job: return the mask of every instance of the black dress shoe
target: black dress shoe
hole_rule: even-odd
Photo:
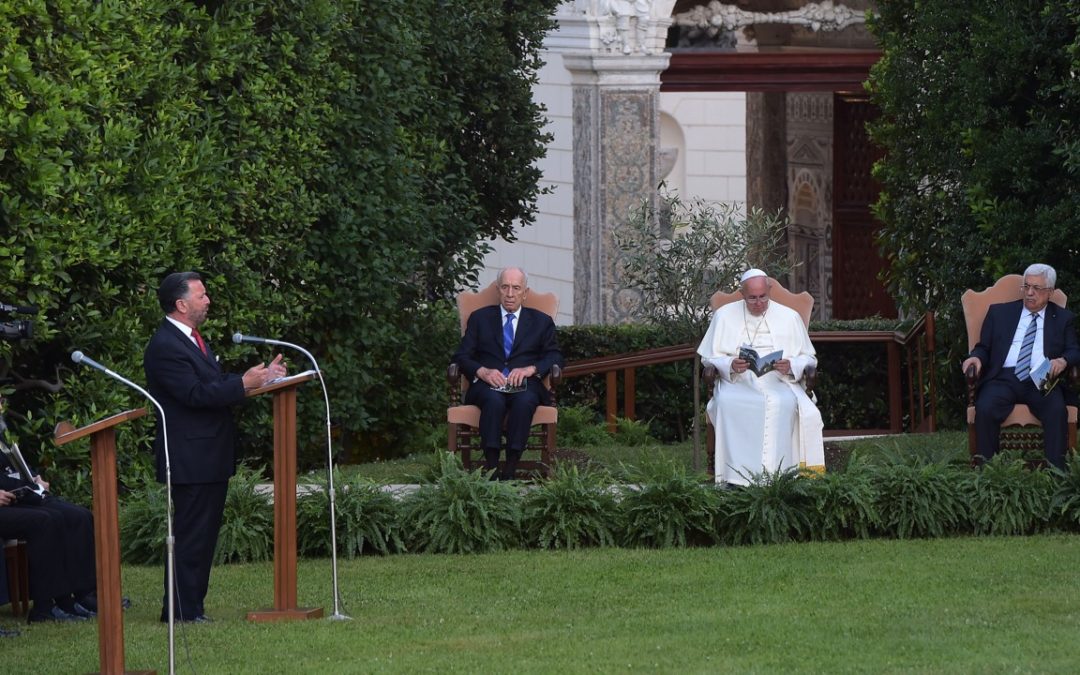
[[[91,612],[96,616],[98,609],[98,604],[96,592],[92,592],[77,598],[75,602],[85,610]],[[121,605],[122,609],[128,609],[131,605],[131,599],[124,595],[121,599]]]
[[[54,606],[48,610],[40,611],[36,609],[32,610],[28,616],[28,623],[33,623],[50,621],[55,622],[62,622],[85,621],[86,617],[80,616],[66,612],[58,607]]]
[[[70,610],[65,610],[69,613],[89,619],[97,617],[96,611],[88,609],[78,602],[75,602]]]

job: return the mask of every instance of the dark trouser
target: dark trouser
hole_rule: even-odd
[[[1039,391],[1029,379],[1022,382],[1016,379],[1013,369],[1005,367],[996,377],[981,384],[976,399],[976,416],[975,423],[977,451],[985,460],[991,459],[1000,448],[1000,426],[1016,404],[1026,404],[1043,425],[1046,458],[1049,463],[1060,468],[1064,468],[1067,439],[1067,412],[1062,388],[1058,386],[1045,395]]]
[[[68,591],[78,598],[96,590],[96,553],[94,537],[94,525],[92,512],[84,507],[70,503],[55,497],[47,497],[40,507],[60,518],[63,523],[64,540],[63,544],[64,550],[63,569]]]
[[[212,563],[221,524],[228,482],[173,485],[175,553],[175,615],[178,620],[190,620],[204,614],[204,600],[207,593]],[[167,597],[168,579],[166,575],[163,599],[162,620],[167,618]]]
[[[43,610],[51,608],[53,598],[73,592],[65,577],[65,538],[63,517],[38,506],[15,505],[0,507],[0,538],[14,538],[26,541],[28,564],[30,574],[29,585],[31,598],[36,608]]]
[[[484,382],[478,381],[470,385],[465,397],[465,404],[478,406],[481,411],[479,431],[485,456],[485,470],[496,469],[502,444],[503,430],[505,426],[507,460],[502,476],[506,479],[513,478],[517,464],[526,446],[533,416],[536,409],[545,398],[543,384],[534,378],[528,378],[526,391],[510,394],[494,391]]]

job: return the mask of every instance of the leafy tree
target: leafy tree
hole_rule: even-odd
[[[1077,284],[1080,231],[1076,119],[1080,110],[1080,91],[1074,77],[1078,62],[1077,32],[1080,4],[1074,0],[1037,0],[989,3],[970,0],[932,4],[915,0],[883,0],[871,22],[884,54],[872,71],[869,87],[883,114],[871,127],[871,136],[887,150],[874,171],[883,188],[875,210],[883,225],[878,240],[890,266],[886,273],[887,286],[902,308],[916,314],[929,309],[937,313],[943,400],[963,401],[957,364],[967,351],[959,298],[966,288],[982,289],[1006,273],[1020,273],[1029,264],[1040,261],[1057,267],[1061,287]]]
[[[879,240],[890,261],[888,284],[902,306],[912,311],[956,309],[959,293],[969,286],[984,287],[1003,274],[1022,271],[1030,262],[1045,262],[1058,267],[1063,284],[1073,278],[1080,230],[1075,169],[1068,162],[1062,132],[1076,116],[1076,102],[1068,96],[1075,62],[1069,51],[1076,37],[1076,3],[1059,1],[922,3],[911,0],[885,0],[871,24],[882,45],[883,57],[873,70],[870,85],[883,116],[871,129],[874,139],[886,147],[886,156],[875,169],[883,189],[876,211],[884,224]]]
[[[717,290],[731,291],[738,287],[740,274],[750,267],[760,267],[774,277],[782,277],[790,271],[784,241],[787,222],[778,214],[769,214],[755,207],[747,213],[738,205],[694,200],[685,204],[677,194],[668,194],[662,199],[663,205],[658,211],[645,202],[632,212],[629,220],[613,230],[613,237],[622,257],[623,273],[627,285],[641,293],[641,313],[650,322],[674,326],[692,332],[696,330],[703,332],[711,314],[709,299]]]
[[[47,464],[72,468],[57,477],[62,489],[85,485],[85,448],[55,448],[46,441],[57,419],[80,423],[145,402],[87,370],[74,370],[67,353],[79,348],[139,381],[143,346],[161,317],[152,293],[165,272],[189,268],[203,272],[213,303],[205,332],[227,367],[238,370],[270,352],[226,345],[233,331],[279,336],[317,353],[331,388],[335,432],[341,443],[392,452],[438,416],[444,389],[437,384],[455,332],[443,299],[474,278],[491,237],[510,236],[512,221],[532,222],[538,188],[535,160],[543,154],[542,111],[531,99],[541,38],[549,27],[554,0],[516,2],[304,0],[188,3],[177,0],[50,0],[30,3],[0,0],[0,302],[37,305],[34,340],[0,344],[0,366],[23,445]],[[325,434],[321,396],[301,396],[301,441],[317,459]],[[244,416],[246,448],[259,460],[268,454],[267,402]],[[144,465],[149,424],[132,425],[121,438],[121,467]]]

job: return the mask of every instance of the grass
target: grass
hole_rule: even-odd
[[[250,625],[244,612],[270,604],[272,591],[271,564],[221,566],[214,570],[207,610],[217,621],[208,625],[183,625],[177,636],[177,671],[206,673],[522,672],[856,672],[905,671],[935,672],[1076,671],[1074,640],[1080,625],[1080,581],[1073,564],[1080,556],[1080,536],[1055,535],[1026,538],[974,538],[666,550],[597,549],[575,552],[516,551],[476,556],[408,555],[341,561],[340,577],[344,608],[354,620]],[[24,663],[36,673],[90,672],[98,667],[95,624],[23,626],[23,636],[3,641],[5,664]],[[134,602],[125,619],[127,668],[167,670],[167,632],[158,621],[161,568],[125,567],[124,591]],[[299,603],[331,610],[329,560],[301,561]]]

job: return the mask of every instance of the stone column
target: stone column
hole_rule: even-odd
[[[575,284],[574,313],[577,323],[618,323],[633,320],[638,314],[640,300],[637,291],[625,287],[621,280],[620,252],[613,241],[612,230],[628,220],[632,211],[645,203],[655,207],[659,154],[659,74],[668,64],[668,54],[654,56],[628,56],[564,55],[564,62],[574,75],[573,106],[574,142],[574,232]]]
[[[616,323],[630,321],[638,314],[640,302],[637,292],[624,286],[619,255],[611,231],[628,219],[632,210],[644,203],[655,204],[660,148],[658,96],[661,72],[667,68],[671,56],[663,51],[674,0],[575,0],[562,4],[555,14],[560,28],[546,39],[547,47],[562,54],[565,67],[571,72],[573,89],[574,233],[574,319],[576,323]]]

